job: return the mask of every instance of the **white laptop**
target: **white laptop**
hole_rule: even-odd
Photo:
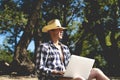
[[[90,58],[84,57],[73,55],[71,55],[71,57],[65,72],[64,77],[72,77],[73,78],[81,76],[85,78],[86,79],[88,79],[89,75],[95,61],[95,60]]]

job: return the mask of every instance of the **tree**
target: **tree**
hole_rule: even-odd
[[[120,66],[118,62],[120,58],[119,57],[120,52],[119,54],[118,40],[119,36],[117,38],[116,35],[118,35],[119,31],[118,24],[119,22],[118,21],[119,17],[117,12],[118,12],[119,8],[118,10],[119,5],[118,7],[118,1],[113,1],[115,0],[110,1],[92,0],[86,0],[87,6],[86,4],[85,13],[85,19],[88,21],[85,21],[85,24],[86,26],[93,35],[96,35],[96,37],[98,40],[101,47],[101,57],[102,55],[107,62],[107,67],[109,75],[114,75],[119,76],[120,74],[118,74],[119,72],[119,68]],[[109,44],[107,44],[108,42],[109,39]],[[106,41],[107,39],[107,43]]]
[[[34,66],[33,62],[29,59],[27,55],[28,55],[27,52],[27,48],[33,36],[34,30],[35,27],[37,23],[37,19],[39,18],[39,12],[41,4],[43,1],[44,0],[36,0],[35,2],[34,0],[33,7],[31,14],[29,16],[27,24],[24,30],[23,34],[20,39],[18,43],[15,48],[14,56],[14,60],[12,64],[13,65],[13,69],[19,70],[18,69],[18,66],[24,66],[27,67],[27,68],[29,72],[33,71],[35,66]],[[17,66],[16,67],[16,63],[19,65]],[[21,67],[20,69],[22,69]]]

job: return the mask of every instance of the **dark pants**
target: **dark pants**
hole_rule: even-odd
[[[61,77],[49,76],[42,76],[37,78],[39,79],[37,80],[59,80],[60,78]]]
[[[38,80],[73,80],[73,78],[67,77],[63,77],[63,75],[55,74],[57,75],[53,74],[48,74],[38,73],[37,76],[38,76]]]
[[[49,76],[45,77],[47,76],[41,76],[43,77],[38,77],[38,80],[73,80],[73,78],[65,77],[63,77],[59,76],[61,77],[57,76]]]

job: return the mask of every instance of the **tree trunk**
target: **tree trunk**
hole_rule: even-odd
[[[96,25],[95,32],[96,30],[96,34],[98,38],[98,39],[103,50],[103,55],[105,59],[107,62],[108,68],[106,69],[110,72],[107,73],[111,76],[119,76],[120,75],[119,70],[120,72],[120,68],[118,67],[120,67],[119,60],[120,62],[119,54],[119,50],[117,46],[118,46],[115,38],[115,34],[114,30],[112,31],[111,36],[111,41],[112,45],[111,46],[107,46],[105,40],[105,32],[102,26],[103,25]]]
[[[33,35],[34,39],[35,48],[34,53],[34,64],[36,60],[36,54],[37,52],[36,51],[38,50],[39,46],[41,43],[41,38],[42,36],[40,28],[36,27],[34,33],[34,37]],[[40,22],[38,19],[38,24],[35,26],[40,26],[39,22]]]
[[[33,2],[34,7],[32,12],[29,17],[28,22],[25,28],[23,35],[22,35],[20,40],[15,48],[14,58],[12,64],[12,69],[15,71],[22,73],[22,74],[27,72],[28,73],[33,71],[35,66],[34,67],[34,63],[29,59],[27,51],[27,48],[33,36],[35,26],[37,23],[36,24],[38,17],[39,19],[39,12],[41,4],[43,1],[44,0],[36,0],[34,4]]]

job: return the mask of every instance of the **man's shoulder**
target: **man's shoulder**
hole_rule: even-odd
[[[49,45],[49,43],[47,42],[43,42],[45,43],[42,43],[39,45],[47,48]]]
[[[61,43],[61,46],[65,48],[68,48],[68,46],[64,44]]]

